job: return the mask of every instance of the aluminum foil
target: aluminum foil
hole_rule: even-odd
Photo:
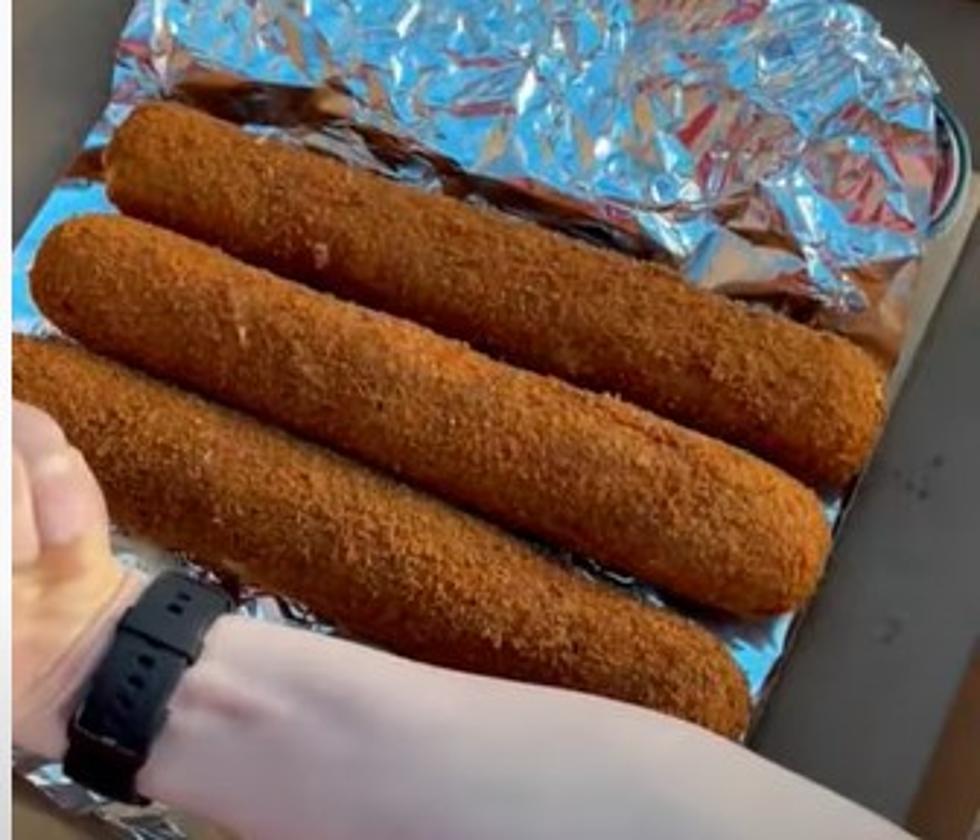
[[[26,332],[46,328],[28,294],[27,271],[42,238],[57,223],[80,212],[112,212],[101,182],[101,149],[134,104],[148,98],[172,97],[284,140],[303,144],[420,188],[500,207],[576,236],[675,265],[690,282],[773,306],[796,318],[847,333],[890,361],[897,356],[918,260],[932,228],[952,214],[963,151],[937,103],[935,85],[917,55],[883,40],[876,22],[856,5],[810,0],[483,0],[138,0],[120,39],[110,101],[74,163],[15,249],[13,287],[14,328]],[[67,810],[93,813],[127,837],[182,837],[180,825],[163,809],[136,810],[105,802],[68,781],[58,767],[18,755],[17,770]],[[736,624],[673,603],[720,635],[745,673],[759,708],[799,615]],[[331,631],[299,607],[258,593],[241,591],[242,609],[258,618]],[[663,603],[656,592],[578,558],[554,558],[649,602]],[[152,569],[187,560],[117,536],[116,547],[123,560]],[[838,522],[843,500],[828,499],[827,519]]]

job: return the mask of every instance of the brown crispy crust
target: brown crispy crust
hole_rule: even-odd
[[[66,344],[16,336],[13,344],[13,394],[50,412],[88,460],[106,492],[111,514],[119,524],[168,546],[189,550],[205,562],[238,571],[256,583],[296,597],[361,637],[408,656],[442,665],[596,693],[662,710],[733,737],[745,729],[749,702],[743,677],[719,641],[693,623],[582,579],[543,559],[527,545],[489,525],[339,457]]]
[[[783,612],[801,604],[817,586],[830,538],[818,499],[810,490],[757,458],[615,400],[504,365],[422,327],[308,290],[242,263],[210,247],[138,221],[116,216],[91,216],[69,221],[50,234],[36,258],[31,293],[44,313],[63,330],[91,348],[390,471],[453,502],[664,587],[691,600],[747,615]]]
[[[416,321],[520,365],[600,391],[610,391],[668,418],[755,452],[813,484],[840,486],[853,476],[869,455],[883,416],[882,375],[873,360],[850,342],[685,286],[664,269],[578,243],[538,227],[395,184],[323,157],[270,142],[258,142],[234,127],[179,105],[151,104],[137,109],[114,137],[107,154],[108,194],[124,211],[212,243],[244,259],[319,288]]]

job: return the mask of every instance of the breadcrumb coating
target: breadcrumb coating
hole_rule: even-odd
[[[853,477],[868,457],[883,419],[883,377],[873,358],[848,341],[688,286],[667,271],[444,196],[423,193],[323,157],[271,141],[252,138],[235,127],[183,106],[155,103],[137,108],[115,135],[108,149],[106,173],[110,197],[123,211],[212,243],[239,257],[318,288],[421,323],[519,365],[599,391],[614,393],[658,414],[754,452],[818,487],[840,487]]]
[[[69,221],[51,233],[39,251],[32,274],[32,295],[49,320],[90,348],[362,460],[520,532],[531,533],[667,589],[687,599],[743,615],[779,613],[796,607],[816,589],[831,538],[818,499],[807,487],[751,455],[615,400],[497,362],[423,327],[320,294],[247,265],[205,245],[153,226],[119,216],[90,216]]]
[[[238,572],[253,583],[299,599],[362,639],[434,664],[590,692],[654,708],[734,737],[746,728],[749,705],[745,679],[720,642],[694,623],[582,578],[541,557],[526,544],[492,526],[334,454],[151,379],[64,342],[15,336],[13,344],[13,390],[16,397],[45,409],[62,425],[69,440],[83,452],[104,489],[115,522],[166,546],[190,551],[202,562]]]

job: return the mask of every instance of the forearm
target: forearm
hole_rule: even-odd
[[[392,821],[403,813],[398,798],[410,804],[403,774],[413,772],[407,757],[423,754],[425,722],[437,716],[420,711],[428,700],[404,680],[409,664],[345,642],[236,617],[221,618],[210,631],[200,661],[186,673],[172,699],[168,721],[139,777],[139,789],[146,795],[211,820],[247,838],[352,838],[411,837],[411,826]]]
[[[814,837],[895,838],[902,832],[873,815],[705,730],[635,707],[573,693],[465,675],[421,665],[337,639],[230,616],[212,626],[200,660],[186,672],[170,702],[168,720],[137,782],[141,793],[219,823],[245,838],[303,838],[328,836],[333,840],[497,840],[570,840],[600,837],[616,840],[650,836],[707,840],[714,838]],[[29,698],[15,699],[15,738],[20,745],[59,759],[66,747],[65,730],[84,675],[108,646],[116,621],[141,588],[132,578],[108,604],[100,620]]]
[[[304,838],[328,835],[334,840],[533,838],[724,838],[784,836],[887,838],[902,836],[898,829],[836,796],[767,763],[738,746],[689,725],[625,705],[570,693],[462,675],[418,665],[353,644],[229,617],[213,628],[202,659],[186,676],[172,701],[170,720],[139,780],[144,793],[216,821],[246,837]]]

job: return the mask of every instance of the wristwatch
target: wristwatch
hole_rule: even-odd
[[[136,775],[145,763],[153,743],[166,721],[168,703],[184,671],[196,662],[202,650],[204,636],[217,618],[233,610],[233,600],[221,589],[177,572],[168,572],[156,577],[118,623],[113,641],[83,693],[83,699],[70,722],[68,732],[69,745],[63,768],[68,777],[98,794],[124,803],[144,805],[150,802],[136,791]]]

